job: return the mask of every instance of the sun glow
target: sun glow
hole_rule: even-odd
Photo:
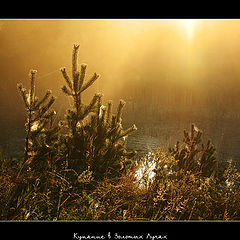
[[[182,32],[186,37],[188,41],[192,41],[194,38],[194,37],[196,30],[196,25],[198,20],[194,19],[182,19],[184,20],[179,20],[180,25],[180,29]]]

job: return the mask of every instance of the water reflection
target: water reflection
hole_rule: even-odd
[[[140,188],[148,188],[154,179],[155,175],[155,172],[153,171],[156,167],[156,160],[153,153],[152,152],[148,152],[139,162],[136,162],[137,168],[135,175],[136,181],[136,182]]]

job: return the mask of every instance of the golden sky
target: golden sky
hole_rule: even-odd
[[[202,96],[216,92],[223,97],[234,97],[235,102],[239,103],[240,51],[240,20],[176,19],[160,20],[154,19],[118,19],[75,19],[58,19],[44,20],[38,19],[28,20],[12,19],[14,20],[0,19],[0,62],[1,90],[5,92],[2,96],[7,96],[13,103],[19,96],[9,95],[10,89],[15,92],[17,82],[22,82],[27,85],[28,73],[31,68],[38,70],[39,84],[40,89],[53,89],[54,94],[61,97],[60,88],[64,83],[60,73],[59,69],[65,65],[70,72],[71,63],[72,44],[80,44],[79,62],[88,64],[87,76],[91,76],[95,71],[102,76],[92,88],[89,92],[102,91],[107,99],[131,96],[133,89],[139,89],[145,85],[150,86],[155,90],[154,94],[164,93],[164,89],[170,86],[179,89],[187,87],[192,89],[198,94]]]

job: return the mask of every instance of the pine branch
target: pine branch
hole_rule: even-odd
[[[101,95],[99,94],[95,94],[89,105],[86,107],[83,113],[84,117],[85,116],[91,112],[93,111],[94,107],[95,107],[98,100]]]
[[[74,80],[77,69],[77,57],[79,46],[80,45],[74,45],[72,56],[72,77]]]
[[[120,139],[121,138],[127,136],[133,132],[137,130],[137,128],[135,124],[133,126],[124,131],[122,131],[122,132],[119,136],[118,138]]]
[[[95,73],[94,73],[93,77],[86,83],[83,85],[79,92],[80,93],[82,93],[84,91],[94,83],[100,76],[101,75],[99,75]]]
[[[87,64],[82,64],[81,67],[81,71],[80,75],[79,84],[78,91],[81,90],[85,77],[86,72]]]
[[[66,71],[66,68],[64,67],[59,70],[61,71],[64,78],[70,89],[73,90],[73,87],[70,79]]]
[[[74,74],[73,81],[73,87],[75,94],[78,92],[79,78],[80,73],[79,72],[75,72]]]
[[[34,103],[35,87],[35,76],[37,72],[36,70],[30,70],[30,80],[31,84],[30,91],[30,107],[32,107]]]
[[[69,96],[72,96],[73,95],[71,91],[64,85],[65,86],[61,86],[63,87],[61,88],[64,93]]]
[[[26,107],[28,110],[30,107],[30,106],[27,100],[27,90],[24,88],[23,87],[22,83],[18,83],[20,84],[17,84],[17,87],[21,96]]]
[[[110,126],[111,124],[112,116],[112,112],[113,102],[112,101],[108,101],[107,112],[107,122]]]
[[[123,108],[126,103],[125,101],[121,99],[118,107],[117,112],[116,121],[119,122],[121,121],[122,111]]]
[[[52,92],[51,90],[48,90],[44,96],[39,102],[35,102],[34,106],[34,110],[37,110],[39,107],[41,105],[48,99]]]

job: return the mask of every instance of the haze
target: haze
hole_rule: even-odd
[[[79,63],[86,63],[88,77],[95,72],[102,76],[86,95],[86,101],[96,91],[103,92],[105,101],[113,99],[116,106],[121,97],[127,102],[128,109],[126,109],[128,114],[133,110],[142,114],[142,120],[146,119],[145,113],[151,115],[153,120],[164,116],[155,114],[164,111],[170,111],[174,113],[173,119],[179,118],[183,119],[190,115],[207,119],[213,117],[239,118],[240,96],[239,80],[240,76],[240,20],[234,20],[119,20],[115,19],[77,20],[61,19],[57,20],[1,20],[0,21],[0,102],[0,119],[24,119],[24,108],[16,89],[16,83],[21,82],[28,87],[28,71],[35,68],[38,72],[37,88],[40,96],[47,89],[52,89],[54,94],[57,98],[55,106],[62,114],[68,104],[66,97],[61,93],[60,88],[64,82],[59,70],[64,65],[69,72],[71,68],[71,57],[73,44],[80,44]],[[147,112],[151,108],[152,112]]]

